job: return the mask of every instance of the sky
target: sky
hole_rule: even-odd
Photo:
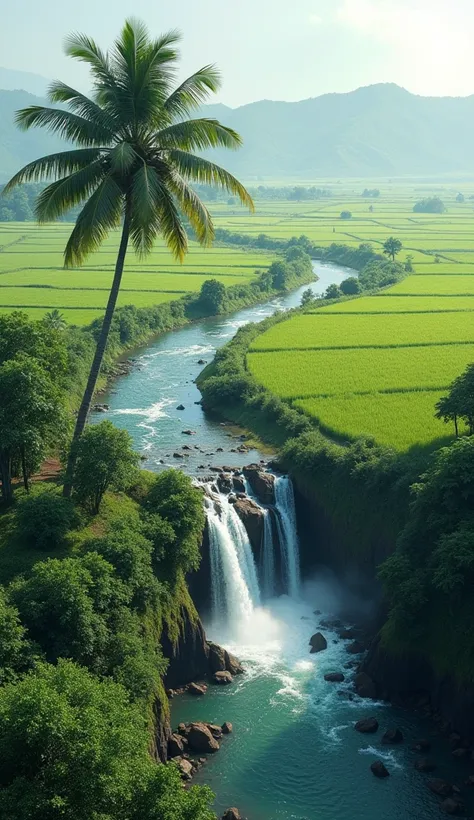
[[[86,32],[105,48],[110,45],[126,17],[135,16],[144,20],[155,35],[172,28],[179,28],[183,33],[181,69],[183,77],[204,64],[216,62],[223,74],[222,88],[215,100],[234,107],[260,99],[299,100],[329,92],[346,92],[358,87],[380,82],[394,82],[417,94],[465,96],[474,92],[474,0],[277,0],[181,0],[177,2],[158,0],[13,0],[2,7],[0,63],[7,68],[34,72],[50,78],[60,79],[85,91],[89,84],[85,67],[64,56],[62,46],[65,36],[72,31]]]

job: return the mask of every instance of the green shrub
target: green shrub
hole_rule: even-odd
[[[70,500],[60,496],[56,490],[34,489],[30,496],[24,498],[18,503],[17,518],[18,536],[25,541],[27,545],[40,550],[47,551],[59,549],[64,545],[67,534],[78,522],[78,516],[73,505]]]

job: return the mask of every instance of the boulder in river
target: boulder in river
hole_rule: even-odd
[[[220,492],[224,494],[229,494],[233,488],[231,476],[223,472],[218,475],[217,482],[216,482]]]
[[[256,502],[249,498],[238,498],[234,508],[242,521],[244,525],[254,552],[259,552],[262,543],[264,526],[264,513],[262,509]]]
[[[174,452],[173,454],[173,458],[178,459],[182,459],[184,458],[184,454],[182,453]]]
[[[196,433],[195,431],[191,430],[183,430],[182,433],[183,434],[190,436],[195,435]]]
[[[243,674],[245,670],[240,662],[236,656],[226,650],[225,651],[225,669],[230,672],[232,676]]]
[[[381,779],[389,777],[389,772],[382,761],[378,760],[373,762],[370,767],[372,772],[376,777]]]
[[[273,474],[265,472],[257,467],[249,467],[244,468],[244,474],[248,481],[254,493],[263,504],[272,505],[275,503],[275,491],[274,493],[275,477]]]
[[[345,678],[344,674],[339,672],[335,672],[333,673],[328,673],[324,675],[324,677],[325,681],[334,683],[340,682],[344,682]]]
[[[182,755],[186,748],[188,744],[187,739],[179,734],[172,734],[168,741],[168,758],[174,758]]]
[[[175,760],[182,777],[185,780],[191,780],[193,773],[193,766],[190,760],[183,757],[177,757]]]
[[[403,734],[400,729],[396,728],[392,729],[388,729],[382,737],[382,743],[387,744],[397,744],[402,743],[404,739]]]
[[[195,696],[202,696],[206,694],[207,690],[207,684],[198,684],[193,682],[188,685],[187,689],[188,693],[189,693]]]
[[[244,480],[240,477],[234,475],[232,481],[233,481],[233,485],[235,492],[240,493],[246,494],[246,488]]]
[[[355,688],[357,693],[361,698],[376,699],[377,693],[375,683],[369,675],[363,672],[359,672],[355,678]]]
[[[363,652],[365,648],[360,642],[357,640],[350,644],[346,647],[346,651],[350,653],[351,654],[359,654]]]
[[[425,773],[430,773],[436,770],[437,766],[433,761],[427,758],[420,758],[416,760],[414,766],[417,771]]]
[[[179,404],[176,408],[176,410],[181,411],[185,410],[185,408],[183,404]]]
[[[465,810],[465,807],[463,802],[455,798],[448,798],[441,802],[440,808],[447,814],[458,816],[464,814]]]
[[[226,652],[223,647],[217,644],[212,642],[208,642],[209,652],[209,663],[211,672],[214,673],[221,671],[226,671]]]
[[[187,738],[190,750],[199,753],[209,753],[219,750],[219,744],[212,734],[208,726],[201,722],[190,723],[187,729]]]
[[[314,654],[327,649],[327,642],[326,638],[321,634],[323,633],[318,632],[313,635],[310,639],[309,644],[311,648],[310,654]]]
[[[225,811],[222,817],[222,820],[242,820],[242,817],[238,809],[234,807],[231,807]]]
[[[217,671],[213,676],[213,680],[215,684],[222,685],[229,685],[233,679],[231,674],[227,671]]]
[[[221,730],[222,729],[222,734],[231,734],[233,730],[233,724],[227,721],[222,724]]]
[[[379,724],[377,719],[373,717],[370,718],[364,718],[358,721],[355,725],[355,730],[361,733],[366,734],[372,734],[378,732]]]
[[[447,781],[440,779],[436,778],[428,781],[427,785],[430,790],[431,791],[438,796],[446,798],[451,796],[453,792],[453,788]]]

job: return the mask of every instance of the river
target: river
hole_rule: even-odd
[[[345,593],[332,581],[316,578],[306,582],[292,599],[286,595],[254,606],[249,616],[238,623],[209,617],[206,626],[209,637],[229,647],[243,662],[247,671],[228,688],[211,687],[202,700],[183,695],[172,702],[172,724],[200,719],[216,723],[231,721],[235,730],[197,775],[196,782],[208,783],[216,794],[216,811],[221,814],[228,806],[237,806],[248,820],[425,820],[440,817],[439,801],[427,790],[426,777],[415,770],[411,742],[427,736],[434,746],[430,757],[439,763],[439,776],[460,784],[466,776],[465,764],[452,761],[443,739],[432,737],[433,725],[420,718],[384,705],[352,698],[348,686],[353,671],[345,668],[350,656],[335,632],[323,627],[329,649],[318,655],[310,655],[308,641],[325,615],[337,615],[348,608]],[[103,400],[110,406],[108,417],[131,433],[135,446],[146,458],[145,466],[153,471],[176,465],[197,476],[203,466],[227,463],[238,466],[263,458],[257,450],[237,454],[236,430],[207,417],[198,403],[200,396],[194,382],[203,366],[198,360],[210,361],[216,349],[228,341],[243,324],[298,305],[306,285],[295,292],[228,316],[207,319],[162,336],[136,355],[137,367],[127,376],[120,378]],[[329,284],[347,277],[347,269],[315,262],[314,269],[319,278],[310,289],[321,294]],[[356,719],[376,715],[382,727],[376,736],[358,734],[353,727]],[[392,747],[380,745],[382,730],[399,726],[405,737],[405,743]],[[368,767],[374,759],[384,759],[391,776],[386,780],[375,780]],[[328,684],[323,674],[341,671],[347,676],[344,685]],[[187,453],[187,458],[174,459],[174,452]],[[182,434],[186,428],[196,432],[192,438]],[[95,414],[92,421],[103,419],[103,414]],[[192,449],[182,451],[183,443]]]

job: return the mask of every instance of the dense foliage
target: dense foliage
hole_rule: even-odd
[[[80,503],[89,508],[93,514],[97,514],[104,495],[109,487],[115,490],[123,490],[132,484],[135,477],[134,473],[138,464],[138,457],[132,448],[132,440],[130,435],[127,431],[116,428],[110,421],[106,420],[98,424],[89,426],[78,441],[74,443],[76,457],[74,475],[75,494]]]
[[[446,207],[443,201],[438,197],[430,197],[419,201],[415,204],[413,208],[413,212],[418,213],[436,213],[441,214],[446,211]]]

